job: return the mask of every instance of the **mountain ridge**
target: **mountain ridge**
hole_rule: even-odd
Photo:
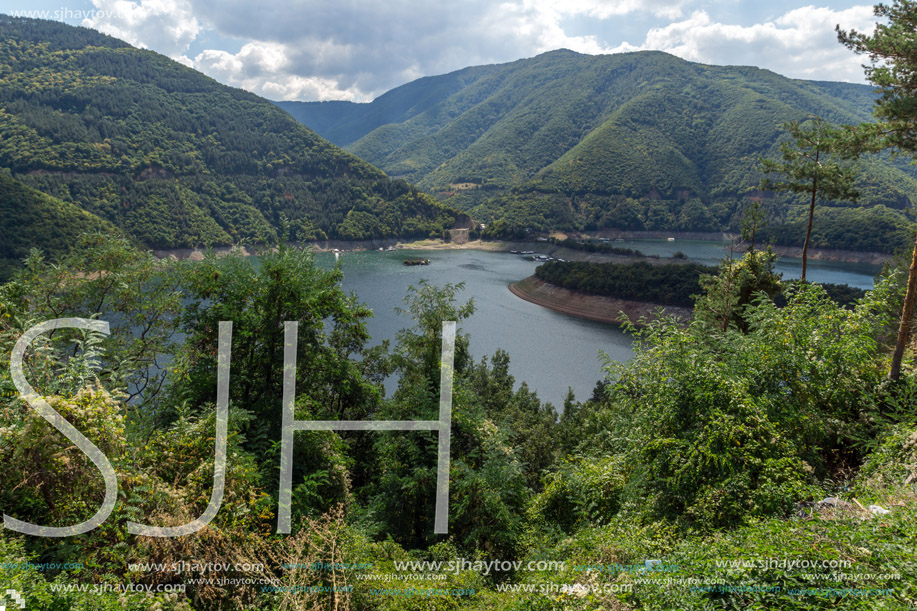
[[[736,229],[742,210],[752,197],[765,199],[773,224],[788,227],[798,225],[800,205],[787,197],[758,193],[757,157],[775,155],[784,136],[781,123],[818,115],[838,124],[870,121],[874,92],[866,85],[792,79],[754,66],[715,66],[693,63],[659,51],[591,56],[560,50],[505,64],[472,67],[404,84],[365,104],[277,103],[301,121],[317,120],[317,128],[352,152],[394,176],[403,177],[505,234],[519,235],[526,229],[598,229],[715,231]],[[904,163],[873,156],[862,161],[863,214],[885,214],[871,210],[880,206],[894,211],[903,227],[913,219],[910,194],[917,190],[917,173]]]
[[[0,168],[7,168],[15,180],[29,188],[75,206],[118,228],[149,248],[175,248],[282,240],[357,239],[439,235],[455,221],[456,212],[405,182],[389,179],[382,171],[315,134],[273,104],[249,92],[229,87],[152,51],[138,49],[104,34],[55,22],[0,16]],[[0,219],[0,229],[7,231],[6,219]]]

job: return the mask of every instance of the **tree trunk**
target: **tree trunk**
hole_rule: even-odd
[[[899,380],[903,356],[910,337],[911,327],[911,321],[917,296],[917,239],[915,245],[909,270],[906,295],[902,312],[896,346],[889,374],[890,380]]]
[[[810,206],[807,231],[802,254],[802,261],[801,282],[806,283],[807,259],[807,255],[812,231],[815,205],[816,196],[816,192],[813,190]]]
[[[802,261],[801,282],[806,283],[807,259],[807,255],[813,226],[815,205],[818,187],[818,178],[816,174],[813,178],[810,207],[808,219],[807,231],[802,254]],[[815,149],[815,163],[818,167],[819,157],[819,149]]]

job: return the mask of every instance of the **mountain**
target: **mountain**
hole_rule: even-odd
[[[82,209],[97,223],[117,227],[148,247],[169,248],[281,239],[355,239],[440,234],[457,218],[455,212],[403,181],[389,179],[383,172],[318,136],[265,99],[225,85],[156,53],[136,48],[95,31],[48,21],[0,16],[0,167],[10,171],[9,179],[43,207],[69,216]],[[4,209],[0,227],[5,247],[15,219]],[[35,245],[49,245],[36,237]]]
[[[773,223],[783,228],[778,238],[795,242],[803,202],[756,191],[761,176],[755,167],[759,155],[774,156],[785,133],[781,123],[817,115],[837,124],[870,121],[874,96],[869,86],[795,80],[755,67],[707,66],[653,51],[594,56],[560,50],[506,64],[472,67],[441,76],[423,78],[389,91],[370,103],[328,102],[279,102],[292,116],[393,176],[403,177],[491,225],[492,232],[521,233],[525,228],[689,230],[714,231],[737,228],[739,214],[750,198],[763,199]],[[860,224],[874,217],[893,218],[898,228],[907,227],[913,217],[912,194],[917,193],[917,174],[902,160],[874,157],[861,160],[861,198],[854,214],[829,215],[828,223]],[[835,246],[864,247],[853,237]]]
[[[46,253],[52,256],[64,253],[76,242],[80,234],[90,232],[121,233],[113,225],[72,204],[36,191],[13,179],[9,172],[0,170],[0,223],[3,238],[0,242],[0,281],[4,281],[36,245],[42,245]]]

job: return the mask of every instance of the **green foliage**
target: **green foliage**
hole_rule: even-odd
[[[463,285],[434,286],[423,281],[408,292],[404,308],[414,324],[399,334],[396,350],[367,349],[366,309],[341,290],[341,269],[319,270],[309,251],[284,246],[248,259],[236,253],[181,263],[155,260],[123,240],[90,233],[55,264],[35,254],[0,291],[0,352],[8,353],[20,334],[38,320],[70,313],[113,320],[113,336],[63,332],[42,336],[27,354],[27,377],[59,411],[105,451],[119,476],[120,493],[115,511],[105,525],[71,542],[0,535],[0,561],[84,562],[85,568],[71,571],[2,570],[7,584],[26,594],[30,605],[50,609],[162,609],[166,611],[306,608],[443,609],[759,608],[908,608],[916,598],[912,553],[917,540],[912,479],[917,471],[913,375],[891,385],[883,380],[884,350],[903,275],[892,271],[851,308],[838,306],[817,283],[788,285],[779,306],[758,289],[777,289],[772,254],[753,251],[705,282],[704,304],[729,304],[737,320],[698,315],[688,327],[664,319],[638,332],[633,361],[607,364],[609,376],[584,404],[568,396],[561,417],[512,377],[506,352],[472,362],[466,334],[458,334],[455,364],[448,539],[432,534],[437,438],[428,432],[297,433],[293,501],[297,527],[290,536],[273,537],[283,321],[299,320],[296,416],[300,419],[437,419],[442,322],[472,316],[473,304],[456,302]],[[8,514],[40,523],[69,524],[94,512],[101,498],[101,481],[89,461],[15,395],[7,368],[0,370],[0,503]],[[234,321],[226,488],[221,509],[209,527],[192,536],[168,539],[133,537],[125,529],[126,519],[162,526],[186,523],[204,511],[212,484],[217,322]],[[263,562],[251,572],[209,573],[206,577],[259,578],[279,587],[354,585],[348,595],[193,584],[180,596],[53,591],[53,585],[181,583],[188,575],[131,569],[133,562]],[[852,587],[829,571],[745,566],[743,559],[850,559],[856,565],[844,572],[869,574],[854,586],[895,590],[880,599],[793,594],[798,588]],[[563,568],[483,574],[462,568],[423,585],[393,563],[408,560],[447,561],[457,559],[566,560]],[[597,575],[582,568],[591,563],[640,565],[650,558],[680,566],[673,578],[699,577],[730,585],[780,588],[776,592],[722,591],[648,583],[654,572],[619,571]],[[893,510],[882,517],[847,509],[798,518],[799,502],[852,492],[865,504],[876,503]],[[161,362],[150,384],[163,387],[136,411],[117,392],[137,385],[129,370]],[[289,569],[289,564],[315,562],[371,562],[385,581],[361,580],[348,568],[329,572]],[[541,593],[540,586],[635,584],[632,592]],[[413,588],[474,588],[475,596],[407,596],[373,590]],[[381,381],[394,370],[400,376],[396,393],[384,399]],[[503,587],[534,585],[532,592]]]
[[[92,590],[92,584],[83,584],[64,573],[53,575],[41,572],[37,569],[39,558],[27,551],[22,539],[3,534],[0,538],[0,562],[3,566],[4,595],[8,589],[14,590],[24,598],[29,608],[51,611],[147,611],[151,609],[162,611],[193,611],[183,595],[175,594],[157,594],[133,592],[118,594],[103,594]],[[116,575],[105,575],[97,585],[101,588],[118,586]],[[8,595],[5,599],[8,608],[18,608]],[[81,585],[90,587],[84,591],[79,590]]]
[[[0,206],[3,234],[25,231],[5,244],[0,259],[22,259],[24,246],[42,245],[59,253],[82,230],[117,227],[150,248],[173,248],[292,240],[357,239],[425,235],[451,227],[456,214],[402,181],[392,181],[375,168],[318,137],[268,101],[218,83],[157,53],[137,49],[93,31],[69,32],[65,25],[4,16],[0,22],[0,154],[0,168],[8,168],[18,183],[0,177]],[[289,221],[288,233],[278,234],[284,217]],[[12,207],[17,198],[24,199],[21,209]]]
[[[833,303],[817,285],[803,285],[790,293],[784,309],[764,298],[743,310],[748,332],[743,334],[729,328],[719,333],[700,319],[684,329],[669,322],[655,323],[640,333],[637,357],[628,365],[609,364],[612,384],[608,388],[608,409],[603,432],[595,437],[598,446],[623,454],[630,469],[625,498],[629,513],[673,520],[701,529],[742,523],[750,517],[787,513],[796,502],[818,494],[815,483],[855,464],[862,458],[851,445],[875,431],[859,417],[881,380],[876,338],[883,323],[879,296],[849,311]]]
[[[687,536],[658,523],[643,526],[619,517],[600,527],[582,528],[575,535],[552,542],[548,549],[530,557],[562,557],[571,559],[563,571],[529,574],[523,578],[526,583],[553,583],[616,584],[633,589],[616,594],[591,593],[579,598],[567,597],[549,609],[578,609],[615,608],[700,610],[709,609],[791,609],[796,611],[822,609],[879,609],[902,610],[912,608],[917,595],[911,546],[917,538],[917,513],[907,505],[898,507],[888,516],[875,516],[854,510],[814,512],[812,516],[764,519],[737,529],[700,536]],[[519,605],[509,609],[532,608],[547,597],[540,593],[525,595],[530,607]],[[644,566],[647,560],[658,560],[665,570],[653,570]]]
[[[780,147],[781,161],[761,159],[761,172],[782,174],[784,180],[765,179],[761,184],[761,189],[803,194],[814,200],[832,201],[855,200],[859,194],[853,188],[855,173],[853,167],[839,163],[834,157],[839,145],[833,135],[835,130],[818,117],[803,123],[793,122],[783,125],[793,140],[783,142]]]
[[[535,275],[546,282],[569,289],[590,294],[669,305],[692,307],[702,275],[714,273],[716,268],[693,263],[685,264],[654,264],[643,262],[626,264],[550,261],[536,268]]]
[[[602,524],[619,511],[626,480],[627,469],[623,462],[623,454],[593,458],[568,459],[547,475],[544,489],[533,501],[530,508],[531,517],[537,528],[559,527],[568,532],[575,527],[587,524]]]
[[[523,526],[523,508],[529,494],[527,484],[537,478],[537,469],[549,466],[553,458],[544,438],[531,437],[549,432],[555,416],[524,386],[514,393],[506,353],[497,353],[490,368],[485,361],[475,365],[469,360],[467,336],[457,334],[454,361],[455,376],[453,397],[450,490],[450,535],[464,551],[485,549],[496,556],[509,557],[517,553],[517,541]],[[383,531],[410,548],[425,546],[436,540],[432,533],[436,478],[437,437],[428,433],[379,433],[375,440],[377,473],[365,492],[370,498],[370,508]],[[454,320],[459,323],[474,312],[472,301],[460,306],[454,303],[462,284],[437,287],[422,281],[415,287],[410,287],[405,310],[415,321],[414,327],[400,332],[394,361],[402,375],[392,400],[386,403],[379,416],[393,420],[438,419],[442,321]]]
[[[811,246],[823,248],[837,248],[886,253],[894,253],[908,246],[913,240],[913,226],[897,211],[880,205],[868,208],[821,208],[815,210]],[[772,222],[759,233],[761,240],[780,245],[801,245],[805,239],[807,206],[793,206],[788,209],[782,222]],[[864,226],[870,230],[864,231]]]
[[[914,76],[917,45],[917,4],[910,0],[895,0],[891,5],[879,4],[874,7],[874,15],[887,19],[887,23],[878,23],[871,36],[854,31],[844,32],[837,26],[838,40],[857,53],[870,55],[871,66],[866,67],[866,78],[877,86],[880,96],[875,105],[874,114],[879,121],[847,129],[847,146],[856,153],[890,148],[904,152],[913,157],[917,151],[915,98],[917,91]],[[903,303],[896,345],[889,370],[889,378],[894,381],[900,379],[902,362],[910,339],[917,295],[917,241],[915,241],[908,279],[906,296]]]
[[[763,176],[754,163],[759,156],[777,157],[786,138],[779,124],[818,115],[835,124],[867,121],[874,98],[867,86],[799,81],[752,67],[725,67],[694,64],[657,51],[593,56],[560,50],[511,63],[472,67],[445,75],[424,78],[398,87],[369,104],[281,102],[298,120],[394,176],[409,179],[487,224],[487,237],[524,238],[527,230],[585,230],[612,227],[619,229],[716,232],[739,229],[737,214],[749,197],[766,197],[773,221],[781,224],[792,199],[784,196],[772,198],[755,189]],[[913,167],[876,154],[865,159],[855,186],[861,193],[862,211],[880,205],[894,211],[895,226],[910,226],[914,219],[909,207],[916,185]],[[867,233],[891,244],[895,228],[882,225]],[[831,236],[830,247],[860,248],[852,237]],[[804,236],[785,238],[801,246]]]
[[[33,248],[40,248],[52,259],[68,252],[77,242],[81,234],[89,232],[104,232],[116,235],[119,233],[115,227],[74,205],[46,195],[27,187],[15,179],[6,171],[0,171],[0,232],[4,237],[0,245],[0,283],[8,280]]]
[[[341,269],[326,271],[315,266],[311,250],[282,246],[255,259],[236,256],[212,257],[182,266],[187,298],[181,326],[187,337],[183,349],[176,359],[169,395],[194,407],[210,403],[216,395],[216,346],[219,321],[233,321],[233,366],[229,401],[253,416],[246,421],[244,447],[265,461],[258,467],[270,490],[276,490],[280,432],[284,358],[284,322],[298,321],[296,411],[296,419],[364,419],[379,407],[382,395],[381,382],[388,368],[377,352],[368,350],[365,321],[372,313],[340,288]],[[345,445],[335,432],[303,432],[294,436],[294,515],[324,511],[348,498],[350,484]]]
[[[622,248],[597,240],[579,240],[572,238],[567,238],[563,240],[555,243],[559,246],[566,248],[588,252],[596,252],[626,256],[644,256],[639,250],[627,248]]]
[[[125,239],[102,233],[87,233],[77,239],[71,251],[56,262],[49,261],[37,250],[32,252],[10,282],[0,288],[0,303],[5,314],[0,326],[7,334],[22,333],[32,325],[54,318],[70,317],[99,318],[110,322],[110,334],[99,340],[99,378],[113,393],[123,393],[138,409],[155,406],[166,374],[159,360],[175,350],[174,336],[178,326],[177,315],[181,308],[180,281],[171,262],[157,259],[149,253],[140,251]],[[58,361],[33,371],[33,386],[50,394],[76,393],[83,385],[73,381],[66,370],[74,368],[63,355],[77,355],[79,343],[87,340],[83,333],[72,330],[61,330],[50,339],[45,335],[38,341],[50,343],[48,348]]]
[[[880,120],[878,124],[860,126],[862,133],[858,136],[866,140],[859,143],[869,150],[891,147],[910,152],[917,151],[917,141],[914,128],[917,115],[912,102],[917,92],[917,86],[913,79],[913,58],[917,45],[915,16],[917,5],[910,0],[893,0],[892,4],[877,4],[874,9],[875,16],[881,19],[872,33],[867,34],[853,30],[844,31],[837,27],[839,41],[856,53],[870,55],[871,65],[865,67],[866,78],[877,87],[879,96],[875,103],[874,115]]]
[[[712,325],[721,327],[723,331],[732,326],[745,332],[748,328],[748,322],[744,312],[762,292],[766,298],[772,299],[783,291],[779,275],[773,272],[776,256],[771,249],[763,252],[750,250],[743,258],[737,260],[725,259],[718,274],[704,276],[698,281],[704,293],[696,298],[695,317]]]
[[[860,195],[853,187],[855,180],[855,169],[849,165],[842,165],[832,156],[840,147],[840,138],[833,134],[837,131],[818,117],[803,124],[789,122],[785,127],[793,139],[793,143],[785,142],[781,144],[781,161],[762,159],[760,165],[764,173],[780,173],[785,179],[780,181],[762,180],[761,189],[780,191],[806,195],[809,200],[809,210],[805,240],[803,244],[801,281],[806,282],[808,250],[810,246],[816,202],[820,199],[824,201],[854,200]]]

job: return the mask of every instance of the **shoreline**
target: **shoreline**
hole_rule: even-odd
[[[644,261],[655,264],[664,264],[674,262],[670,258],[643,256],[631,256],[571,249],[549,242],[496,240],[492,241],[478,240],[462,242],[445,242],[440,239],[423,239],[406,242],[391,238],[386,239],[355,241],[331,240],[319,242],[289,243],[298,246],[310,246],[315,252],[346,251],[363,251],[393,248],[397,250],[476,250],[492,252],[507,252],[514,249],[533,250],[537,253],[558,256],[571,261],[628,263],[638,261]],[[816,260],[874,264],[881,265],[892,257],[886,253],[818,248],[810,248],[809,259]],[[204,258],[205,248],[179,248],[175,249],[151,249],[156,257],[199,260]],[[245,256],[252,256],[255,246],[218,246],[211,249],[220,256],[235,251]],[[790,246],[772,246],[778,257],[801,258],[802,247]],[[681,239],[699,240],[699,234],[681,234],[673,232],[667,235]],[[705,234],[708,239],[700,241],[721,241],[712,238],[726,234]],[[641,232],[618,232],[622,234],[636,234]],[[642,232],[657,234],[663,232]],[[635,235],[630,235],[635,239],[640,239]],[[646,239],[652,236],[639,236]],[[653,239],[660,239],[654,234]]]
[[[691,309],[677,306],[663,306],[649,302],[634,301],[602,296],[590,295],[552,285],[534,276],[531,276],[523,280],[510,284],[508,288],[516,296],[524,300],[560,313],[604,323],[621,326],[620,316],[622,311],[635,326],[645,326],[640,320],[654,321],[659,319],[659,310],[664,308],[664,315],[677,317],[681,322],[688,322],[692,314]]]

